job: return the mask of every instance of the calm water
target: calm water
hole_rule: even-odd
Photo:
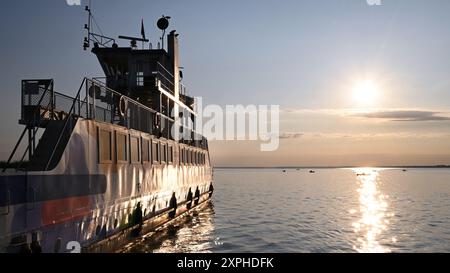
[[[285,173],[277,169],[241,170],[215,169],[215,195],[207,209],[197,214],[178,221],[173,227],[137,243],[128,251],[137,252],[450,252],[450,169],[410,169],[406,172],[396,169],[318,169],[315,174],[310,174],[308,170],[289,170]]]

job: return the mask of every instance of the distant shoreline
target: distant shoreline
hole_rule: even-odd
[[[216,166],[215,169],[334,169],[357,168],[363,168],[365,167],[357,166],[303,166],[289,166],[259,167],[246,166],[242,167],[226,167]],[[450,168],[450,165],[437,165],[433,166],[381,166],[369,167],[372,168],[382,168],[403,169],[425,169],[423,168],[432,169],[441,169]]]

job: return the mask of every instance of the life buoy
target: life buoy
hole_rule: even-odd
[[[120,114],[123,118],[124,117],[127,111],[128,105],[128,101],[125,96],[121,96],[119,102],[119,108]]]
[[[163,134],[161,127],[161,116],[157,114],[154,114],[154,122],[153,120],[154,126],[154,135],[158,137],[159,138],[161,138]]]
[[[153,119],[154,127],[159,130],[161,127],[161,119],[160,115],[159,115],[155,113],[154,116],[154,121]]]

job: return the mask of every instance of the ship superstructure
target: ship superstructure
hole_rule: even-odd
[[[84,45],[86,49],[92,47],[92,51],[97,57],[104,72],[104,78],[84,78],[75,97],[70,97],[55,91],[53,79],[22,80],[21,105],[22,109],[19,123],[26,126],[9,160],[20,158],[14,169],[4,170],[0,177],[0,252],[70,252],[79,245],[83,251],[112,251],[123,244],[131,236],[136,233],[149,231],[203,203],[212,196],[212,176],[207,139],[184,125],[186,118],[195,124],[194,99],[186,94],[186,89],[181,83],[178,43],[178,34],[172,30],[167,36],[167,51],[162,45],[155,49],[149,47],[138,49],[137,42],[148,42],[146,38],[120,37],[130,41],[130,47],[121,47],[112,39],[92,33],[89,24],[85,26],[89,32]],[[168,26],[168,17],[162,17],[157,25],[164,31]],[[90,23],[92,18],[90,8],[86,6]],[[21,150],[19,145],[24,142],[27,146]]]

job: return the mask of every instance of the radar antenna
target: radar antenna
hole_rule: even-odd
[[[169,16],[162,15],[162,16],[157,22],[157,26],[161,31],[162,29],[162,35],[160,39],[161,41],[162,49],[164,49],[164,38],[166,30],[169,26],[169,20],[172,18]]]

